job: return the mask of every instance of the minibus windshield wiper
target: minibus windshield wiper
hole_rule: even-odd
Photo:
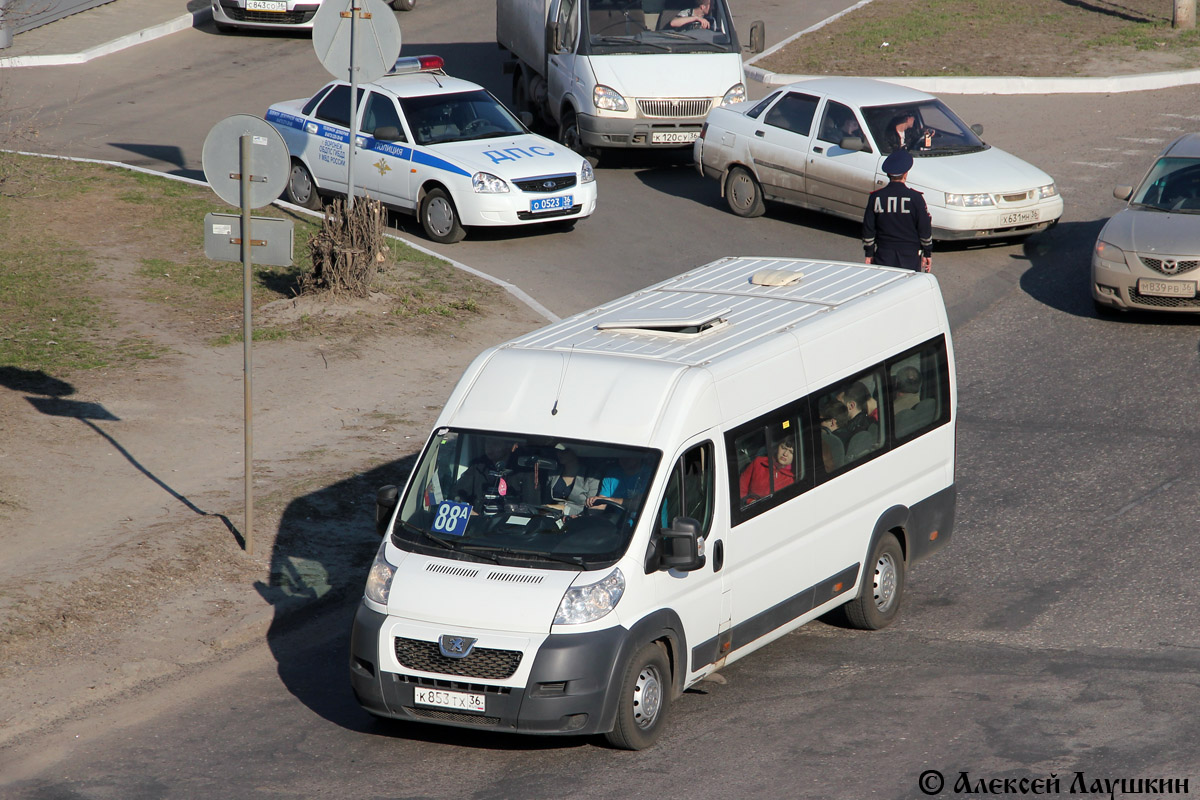
[[[520,550],[506,547],[474,546],[476,545],[464,546],[464,550],[474,551],[481,548],[509,557],[517,557],[539,559],[568,564],[582,568],[587,564],[583,556],[567,556],[531,550]]]
[[[416,533],[446,549],[453,551],[459,551],[461,546],[446,540],[436,535],[402,519],[398,519],[397,522],[407,530]]]

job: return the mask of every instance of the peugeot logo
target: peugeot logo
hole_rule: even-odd
[[[439,638],[438,643],[440,652],[443,656],[451,658],[460,659],[467,657],[472,651],[474,645],[477,640],[472,638],[442,634]]]
[[[1179,269],[1179,263],[1175,260],[1164,260],[1160,262],[1161,270],[1164,274],[1176,274]]]
[[[544,189],[552,191],[556,188],[556,182],[552,180],[545,180],[542,185]]]

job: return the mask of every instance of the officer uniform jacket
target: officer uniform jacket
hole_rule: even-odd
[[[875,264],[906,268],[921,271],[920,257],[930,257],[932,253],[932,233],[930,216],[923,195],[900,181],[892,180],[886,186],[870,194],[864,216],[862,236],[865,254]]]

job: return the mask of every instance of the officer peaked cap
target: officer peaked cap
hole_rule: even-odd
[[[913,165],[913,158],[909,151],[901,148],[894,151],[884,159],[882,166],[883,172],[888,175],[902,175],[908,172]]]

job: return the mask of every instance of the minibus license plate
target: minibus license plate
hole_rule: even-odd
[[[1174,281],[1138,279],[1138,292],[1144,295],[1170,297],[1182,297],[1191,298],[1196,296],[1196,281]]]
[[[246,9],[253,11],[286,12],[287,6],[285,0],[247,0]]]
[[[1039,211],[1035,210],[1018,212],[1005,215],[1000,218],[1000,225],[1008,225],[1019,224],[1038,221],[1039,217]]]
[[[530,205],[530,212],[535,213],[567,209],[572,207],[573,203],[573,195],[566,195],[558,197],[551,197],[531,200]]]
[[[456,692],[419,687],[415,689],[414,696],[415,703],[421,705],[477,712],[485,712],[485,696],[481,694]]]
[[[669,131],[667,132],[654,132],[651,139],[652,143],[672,143],[689,144],[694,142],[699,136],[699,131]]]

